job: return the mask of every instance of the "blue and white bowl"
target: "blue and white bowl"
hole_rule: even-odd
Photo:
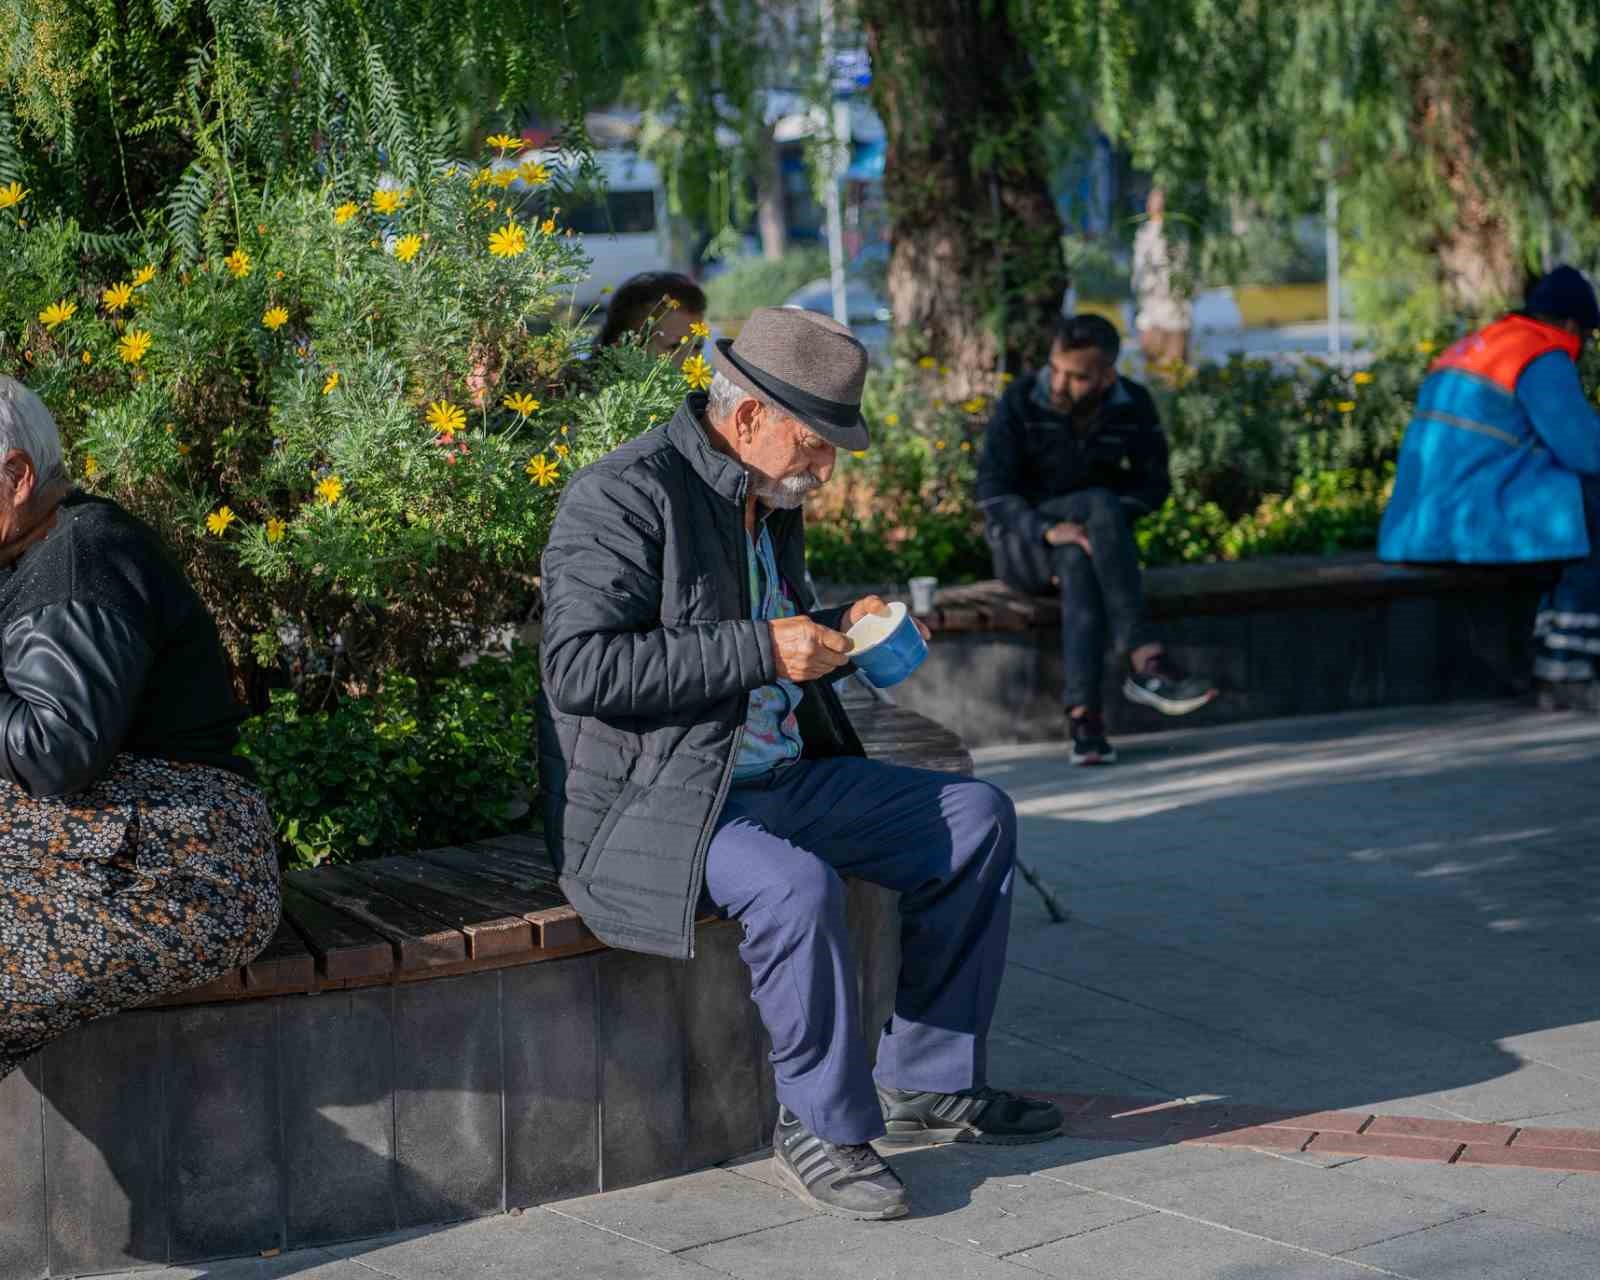
[[[927,645],[903,602],[890,602],[888,615],[867,614],[845,633],[852,642],[851,660],[868,681],[877,688],[886,689],[898,684],[911,675],[927,657]]]

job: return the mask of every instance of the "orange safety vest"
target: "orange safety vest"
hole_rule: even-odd
[[[1478,376],[1512,394],[1522,372],[1538,357],[1559,349],[1576,361],[1580,350],[1579,336],[1523,315],[1513,314],[1496,321],[1456,342],[1435,361],[1429,372],[1451,369]]]

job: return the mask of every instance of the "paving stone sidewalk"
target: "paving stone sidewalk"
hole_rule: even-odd
[[[1569,1171],[1600,1146],[1600,721],[1496,705],[1402,710],[1198,729],[1117,742],[1125,763],[1102,770],[1069,770],[1062,750],[1034,747],[982,751],[978,768],[1018,800],[1026,856],[1066,895],[1074,920],[1052,926],[1031,891],[1019,886],[1009,969],[990,1051],[995,1083],[1074,1097],[1075,1135],[1033,1147],[918,1149],[893,1157],[916,1202],[911,1219],[860,1225],[814,1215],[775,1186],[764,1155],[670,1181],[450,1228],[163,1275],[248,1280],[497,1280],[633,1279],[912,1280],[1061,1277],[1073,1280],[1334,1280],[1600,1277],[1600,1174]],[[1357,1119],[1317,1118],[1330,1142],[1281,1142],[1276,1150],[1175,1141],[1189,1133],[1128,1115],[1143,1099],[1192,1116],[1236,1114],[1235,1131],[1283,1117],[1339,1112]],[[1500,1152],[1554,1130],[1568,1149],[1534,1168],[1466,1162],[1474,1140]],[[1351,1153],[1384,1135],[1433,1141],[1426,1160]]]

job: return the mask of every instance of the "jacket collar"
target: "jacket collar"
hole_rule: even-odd
[[[1034,407],[1060,420],[1070,422],[1070,415],[1061,413],[1053,407],[1050,390],[1050,371],[1048,365],[1039,369],[1032,379],[1028,396]],[[1100,425],[1111,410],[1121,408],[1132,403],[1132,398],[1126,388],[1126,381],[1120,374],[1097,410],[1095,416],[1083,425],[1085,430]]]
[[[727,501],[742,505],[746,497],[748,478],[743,466],[710,446],[703,420],[708,398],[704,393],[696,392],[687,396],[667,425],[666,432],[669,441],[706,485]]]

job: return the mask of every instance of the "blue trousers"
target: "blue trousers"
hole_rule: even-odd
[[[1586,521],[1591,548],[1588,558],[1567,562],[1556,585],[1546,592],[1539,605],[1535,631],[1536,641],[1535,676],[1551,682],[1595,680],[1600,662],[1600,478],[1581,476]]]
[[[716,908],[742,924],[741,955],[752,973],[753,996],[771,1039],[778,1099],[814,1133],[837,1144],[863,1143],[886,1132],[872,1081],[909,1090],[951,1092],[986,1084],[986,1039],[1005,962],[1016,837],[1015,807],[1003,791],[985,782],[854,758],[799,762],[767,779],[733,787],[708,850],[705,893]],[[860,1034],[856,972],[846,927],[843,881],[848,874],[901,892],[902,964],[894,1013],[882,1030],[874,1073]]]

